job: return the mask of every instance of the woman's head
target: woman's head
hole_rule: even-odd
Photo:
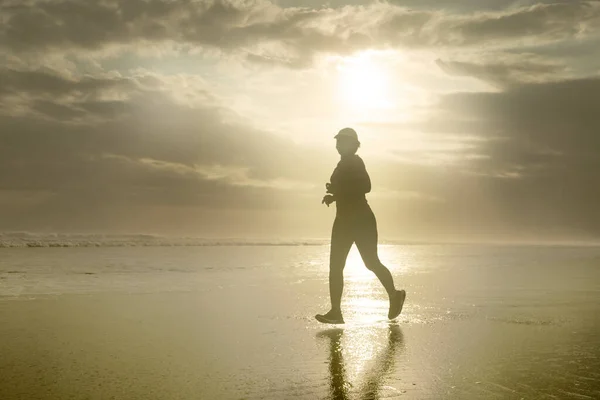
[[[336,148],[339,154],[342,156],[355,154],[360,146],[358,139],[357,133],[351,128],[345,128],[337,132],[339,133],[335,136],[336,142]]]

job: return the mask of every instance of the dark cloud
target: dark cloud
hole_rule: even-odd
[[[518,85],[522,83],[540,82],[563,79],[567,67],[558,64],[541,60],[532,59],[526,55],[522,57],[511,57],[507,60],[500,54],[495,54],[496,61],[477,61],[473,62],[457,61],[449,61],[437,60],[436,63],[442,70],[451,75],[460,76],[468,76],[477,78],[490,83],[501,88],[508,86]]]
[[[465,93],[446,96],[441,107],[465,118],[480,120],[476,130],[465,130],[470,134],[476,134],[490,139],[481,143],[478,152],[488,156],[471,162],[465,171],[476,184],[469,193],[484,193],[497,210],[504,210],[508,221],[517,226],[527,224],[544,228],[568,227],[586,230],[588,234],[600,234],[600,213],[597,206],[600,201],[600,189],[594,182],[600,181],[600,147],[598,107],[600,103],[600,78],[591,78],[565,81],[522,85],[499,93]]]
[[[131,89],[131,81],[123,78],[105,77],[94,77],[88,76],[77,79],[73,79],[67,76],[61,75],[53,70],[25,70],[3,69],[0,78],[0,95],[4,95],[14,93],[22,93],[43,94],[53,96],[61,96],[79,93],[85,93],[86,95],[95,96],[98,92],[115,88],[120,88],[124,90]]]
[[[522,142],[533,141],[541,146],[569,152],[593,151],[591,146],[598,144],[600,139],[597,134],[600,121],[597,114],[597,106],[600,100],[600,78],[583,78],[574,80],[534,84],[524,84],[499,93],[459,93],[446,96],[443,102],[444,108],[465,115],[471,115],[496,127],[496,132],[514,139],[521,138]]]
[[[505,11],[512,8],[528,6],[539,4],[547,4],[570,3],[574,0],[457,0],[442,2],[435,0],[390,0],[387,2],[397,6],[420,10],[440,10],[458,12],[491,11]],[[324,4],[335,8],[348,5],[359,6],[364,6],[366,2],[362,0],[330,0],[325,2],[321,0],[306,0],[302,2],[303,7],[318,8]],[[293,0],[276,0],[275,3],[283,7],[294,7],[299,4]]]
[[[574,1],[566,3],[546,4],[539,4],[526,8],[521,8],[512,12],[496,15],[480,15],[461,21],[452,27],[451,31],[456,32],[461,44],[482,43],[497,40],[516,40],[520,41],[532,37],[539,40],[548,39],[562,39],[581,33],[587,26],[597,28],[600,15],[598,5],[592,2]]]
[[[0,74],[0,104],[4,105],[0,113],[9,114],[15,111],[15,103],[21,114],[26,110],[34,114],[39,114],[61,121],[81,121],[90,118],[114,118],[128,111],[129,104],[125,101],[109,98],[138,95],[145,90],[141,83],[133,79],[127,79],[119,77],[97,77],[85,76],[77,78],[63,76],[52,70],[27,70],[1,69]]]
[[[67,120],[76,119],[83,117],[85,113],[83,111],[75,109],[71,107],[44,100],[36,100],[32,106],[32,111],[36,111],[49,117]]]
[[[392,0],[391,3],[399,6],[423,9],[449,10],[465,12],[482,11],[504,11],[508,9],[530,5],[544,3],[549,3],[570,2],[570,0],[483,0],[456,0],[449,2],[440,3],[439,1],[431,0]]]
[[[82,2],[70,0],[48,2],[42,1],[4,3],[1,8],[5,16],[2,33],[7,43],[13,51],[54,47],[63,48],[99,49],[105,46],[126,44],[145,40],[152,42],[171,40],[223,47],[233,47],[248,43],[264,36],[280,34],[286,28],[282,25],[287,21],[292,26],[311,15],[309,11],[293,12],[283,16],[280,10],[272,10],[277,13],[279,22],[273,19],[270,5],[262,2],[210,1],[193,2],[185,0],[175,1],[151,0],[119,0],[100,2]],[[246,37],[251,33],[255,37]]]

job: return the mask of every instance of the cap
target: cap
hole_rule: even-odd
[[[358,142],[358,136],[355,130],[351,128],[342,128],[334,138],[346,137],[351,138]]]

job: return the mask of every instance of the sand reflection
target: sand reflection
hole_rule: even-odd
[[[357,393],[357,398],[373,400],[380,398],[382,386],[393,370],[395,358],[404,347],[404,341],[402,331],[398,325],[389,325],[386,334],[384,347],[375,353],[371,360],[371,352],[356,354],[352,354],[350,358],[361,364],[373,364],[370,368],[361,373],[359,378],[361,383],[357,386],[358,390],[354,390],[354,386],[348,380],[348,373],[343,354],[346,350],[351,350],[354,346],[350,345],[344,348],[345,341],[367,340],[363,337],[353,337],[352,333],[345,333],[343,328],[337,328],[320,331],[316,337],[328,340],[329,360],[329,395],[331,400],[342,400],[351,398],[350,393]]]

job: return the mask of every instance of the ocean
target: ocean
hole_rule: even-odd
[[[0,377],[0,399],[30,398],[359,399],[400,398],[425,399],[600,399],[600,247],[476,245],[379,245],[380,260],[391,270],[396,286],[408,292],[402,315],[395,322],[386,320],[388,299],[376,277],[365,268],[355,247],[351,250],[347,262],[342,307],[346,324],[333,327],[315,322],[314,314],[329,311],[328,270],[329,245],[307,241],[296,243],[226,243],[177,246],[129,245],[125,246],[15,247],[0,248]]]

